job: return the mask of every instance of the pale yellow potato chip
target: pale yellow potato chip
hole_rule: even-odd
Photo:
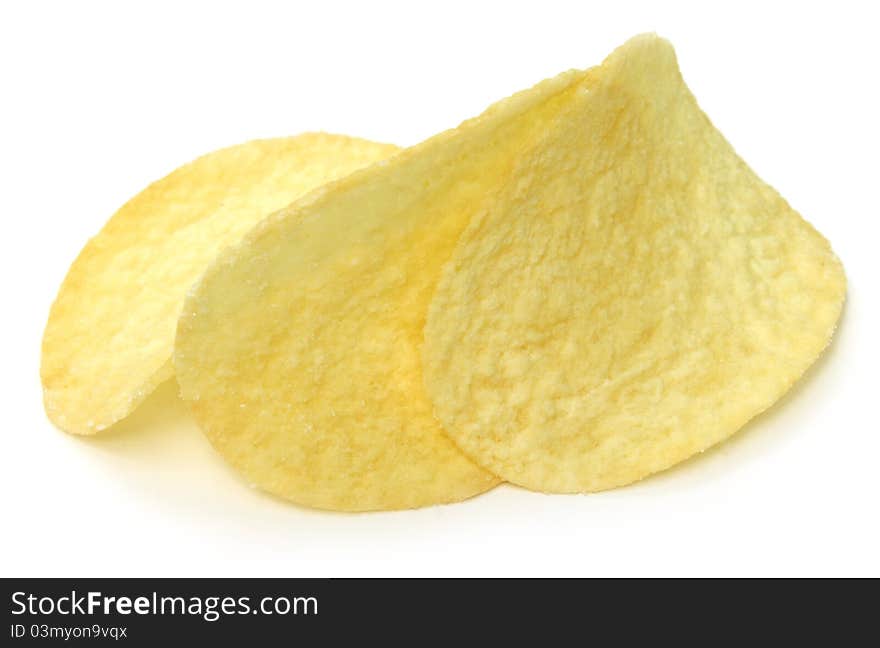
[[[181,167],[152,185],[126,203],[94,238],[90,240],[71,267],[53,305],[43,339],[41,371],[45,408],[51,420],[61,429],[78,434],[94,434],[127,416],[156,386],[173,375],[170,360],[178,316],[186,292],[220,250],[246,233],[259,219],[321,185],[394,153],[398,147],[338,135],[307,134],[299,136],[255,141],[213,152]]]
[[[507,481],[550,493],[595,491],[623,485],[669,467],[730,436],[789,389],[828,344],[845,298],[845,276],[827,241],[749,169],[701,111],[680,76],[672,46],[655,36],[642,36],[617,49],[590,77],[589,90],[567,105],[529,153],[517,159],[502,190],[481,208],[461,237],[434,296],[425,330],[424,367],[426,386],[445,429],[471,457]]]
[[[499,480],[464,456],[436,422],[423,387],[420,352],[428,304],[441,271],[457,239],[475,210],[507,181],[513,159],[531,147],[576,94],[584,73],[567,73],[499,103],[479,117],[325,188],[264,221],[238,245],[223,252],[187,299],[180,320],[173,362],[183,398],[191,401],[198,422],[218,451],[253,484],[274,494],[313,507],[341,510],[400,509],[461,500],[493,487]]]

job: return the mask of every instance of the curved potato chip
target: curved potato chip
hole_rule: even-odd
[[[178,315],[186,292],[221,248],[239,239],[261,217],[284,206],[317,187],[394,153],[398,147],[343,136],[324,134],[307,134],[299,136],[255,141],[210,153],[181,167],[152,185],[126,203],[94,238],[90,240],[71,267],[52,307],[43,340],[41,370],[45,408],[52,422],[70,433],[92,434],[110,426],[130,413],[156,386],[172,376],[170,360]]]
[[[515,155],[527,149],[576,91],[584,73],[568,73],[494,105],[481,116],[326,188],[268,218],[241,242],[220,256],[185,302],[179,325],[173,362],[183,398],[191,401],[199,424],[222,455],[257,486],[282,497],[313,507],[344,510],[400,509],[461,500],[493,487],[499,480],[470,461],[443,432],[433,415],[422,382],[420,350],[428,304],[443,266],[459,234],[481,202],[503,184]]]
[[[656,37],[643,35],[614,52],[597,71],[589,92],[577,96],[530,154],[519,161],[502,191],[474,218],[460,240],[433,298],[425,331],[424,367],[427,389],[445,429],[470,456],[503,478],[531,489],[553,492],[594,491],[627,484],[670,466],[725,439],[786,392],[829,343],[845,294],[845,274],[826,241],[746,166],[701,111],[682,80],[671,45]]]

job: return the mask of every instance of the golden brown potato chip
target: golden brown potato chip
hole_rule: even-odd
[[[313,507],[346,510],[397,509],[461,500],[492,487],[499,480],[470,461],[443,432],[434,418],[423,386],[420,351],[428,304],[443,266],[464,226],[480,204],[506,182],[513,160],[534,143],[576,93],[584,73],[568,73],[498,103],[480,117],[319,191],[264,221],[238,245],[229,248],[216,261],[184,303],[173,360],[183,398],[191,401],[199,424],[222,455],[257,486],[282,497]]]
[[[394,153],[396,146],[329,134],[306,134],[302,136],[255,141],[213,152],[182,167],[151,185],[124,205],[85,247],[72,266],[53,305],[43,340],[41,373],[46,411],[55,425],[71,433],[90,434],[101,431],[129,414],[157,385],[172,376],[170,360],[178,315],[186,292],[221,248],[239,239],[257,220],[317,187]]]
[[[471,457],[506,480],[543,492],[596,491],[626,484],[666,468],[730,436],[789,389],[828,344],[844,300],[845,274],[826,241],[747,167],[701,111],[681,78],[671,45],[655,36],[634,39],[611,55],[527,154],[516,160],[500,192],[479,211],[461,237],[434,296],[425,330],[424,367],[427,389],[445,429]]]

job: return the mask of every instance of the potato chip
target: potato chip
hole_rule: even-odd
[[[122,207],[95,238],[91,239],[73,264],[52,307],[43,340],[41,373],[46,411],[57,427],[72,433],[93,434],[124,418],[159,384],[173,375],[170,360],[178,315],[186,292],[221,248],[237,240],[263,216],[286,205],[312,189],[396,152],[396,146],[329,134],[307,134],[302,136],[255,141],[210,153],[178,169],[141,192]]]
[[[400,509],[462,500],[496,485],[498,479],[469,460],[447,436],[434,418],[423,386],[420,351],[427,308],[442,268],[471,215],[507,181],[513,159],[528,149],[576,94],[584,73],[567,73],[499,103],[479,117],[323,189],[267,219],[240,243],[223,252],[187,299],[180,320],[173,362],[183,398],[191,401],[198,422],[219,452],[253,484],[274,494],[313,507],[342,510]]]
[[[517,159],[500,191],[476,214],[461,237],[434,296],[425,329],[424,368],[427,389],[445,429],[470,456],[502,478],[531,489],[550,492],[587,492],[623,485],[669,467],[725,439],[784,394],[828,344],[845,298],[845,274],[825,239],[747,167],[701,111],[682,80],[671,45],[655,36],[642,36],[617,49],[590,78],[589,89],[571,101],[528,153]]]

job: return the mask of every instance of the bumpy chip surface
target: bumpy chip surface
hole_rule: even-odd
[[[179,324],[174,363],[183,398],[191,401],[199,424],[223,456],[257,486],[282,497],[313,507],[346,510],[399,509],[461,500],[494,486],[498,478],[471,462],[443,432],[433,416],[422,381],[420,351],[427,308],[443,266],[463,228],[480,204],[504,185],[514,159],[533,144],[575,94],[584,73],[568,73],[502,101],[477,118],[327,187],[261,223],[244,241],[221,255],[187,300]]]
[[[394,153],[395,146],[337,135],[307,134],[301,136],[255,141],[210,153],[180,168],[156,182],[125,204],[94,238],[90,240],[71,267],[53,305],[43,339],[41,370],[45,407],[50,419],[60,428],[72,433],[93,434],[110,426],[130,413],[157,385],[173,375],[170,361],[177,320],[186,292],[222,248],[236,241],[260,219],[317,187]]]
[[[845,298],[845,274],[826,241],[747,167],[701,111],[681,78],[671,46],[660,38],[637,37],[611,55],[592,77],[589,91],[576,97],[528,155],[519,159],[502,191],[474,217],[457,245],[432,302],[425,331],[424,366],[426,386],[445,429],[470,456],[506,480],[544,492],[594,491],[626,484],[666,468],[728,437],[787,391],[828,344]]]

